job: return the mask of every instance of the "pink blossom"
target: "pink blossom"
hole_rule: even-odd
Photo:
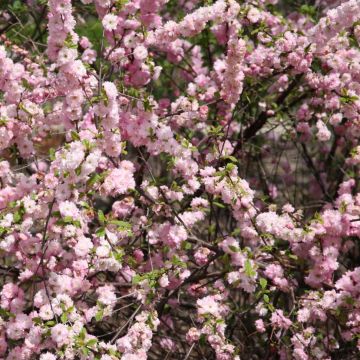
[[[259,319],[255,321],[255,325],[258,332],[262,333],[266,331],[266,330],[263,320]]]
[[[283,311],[281,310],[275,310],[272,315],[271,318],[271,322],[272,326],[280,328],[287,330],[292,324],[292,322],[287,318],[283,315]]]
[[[312,5],[288,1],[286,7],[274,5],[278,0],[240,1],[233,0],[199,1],[135,0],[126,1],[104,0],[57,0],[41,1],[29,0],[2,6],[0,13],[0,214],[1,285],[0,296],[0,359],[12,360],[99,359],[146,360],[164,355],[170,358],[214,358],[222,360],[267,356],[282,359],[328,359],[345,354],[355,356],[360,345],[356,338],[360,328],[360,273],[358,261],[360,230],[360,196],[358,182],[360,159],[360,6],[358,0],[318,0]]]
[[[116,15],[112,14],[108,14],[102,19],[102,23],[105,30],[110,31],[114,30],[117,28],[118,18]]]
[[[69,339],[70,334],[68,328],[63,324],[56,324],[51,330],[51,337],[54,342],[61,346],[68,343],[70,341],[70,337]]]

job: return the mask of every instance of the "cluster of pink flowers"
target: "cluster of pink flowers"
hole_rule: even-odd
[[[350,1],[344,2],[335,8],[329,9],[324,17],[320,19],[319,23],[310,30],[309,34],[313,39],[318,48],[317,50],[322,51],[324,47],[326,47],[328,42],[333,38],[338,36],[340,32],[347,29],[360,19],[360,5],[358,1],[354,0]]]
[[[0,360],[64,360],[207,359],[228,360],[271,358],[305,360],[356,359],[360,351],[360,266],[358,262],[360,230],[360,2],[356,0],[323,2],[285,10],[277,0],[245,0],[191,1],[141,0],[49,0],[46,6],[43,1],[28,0],[23,4],[18,18],[15,5],[0,12]],[[15,32],[12,27],[25,19]]]

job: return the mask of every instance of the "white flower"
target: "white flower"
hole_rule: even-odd
[[[138,45],[134,50],[134,58],[140,61],[142,61],[146,59],[148,55],[148,51],[147,50],[143,45]]]
[[[118,21],[118,17],[115,15],[111,14],[108,14],[103,18],[102,22],[104,29],[108,31],[111,31],[116,29]]]
[[[61,346],[69,342],[70,333],[69,332],[68,327],[63,324],[56,324],[51,330],[51,339],[55,342],[56,342],[58,346]]]
[[[57,359],[55,355],[49,352],[47,352],[45,353],[40,355],[40,360],[55,360]]]
[[[63,47],[59,52],[57,62],[59,66],[64,65],[70,62],[75,60],[77,56],[77,50],[72,48]]]
[[[59,204],[59,210],[62,217],[70,217],[74,219],[80,218],[79,217],[80,213],[79,210],[73,202],[68,201],[64,201]]]
[[[36,204],[37,203],[28,196],[26,197],[25,197],[23,201],[25,210],[27,214],[31,214],[34,213],[37,208]]]
[[[166,288],[169,284],[169,280],[167,275],[165,273],[164,276],[163,274],[159,280],[159,285],[164,288],[165,286]]]
[[[51,308],[50,304],[44,304],[40,309],[39,313],[39,317],[44,320],[51,320],[54,316],[54,315]]]

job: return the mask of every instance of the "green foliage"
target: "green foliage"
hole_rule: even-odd
[[[250,260],[248,259],[246,259],[244,267],[245,273],[247,276],[251,277],[255,277],[257,273],[256,272],[252,266]]]
[[[94,50],[95,50],[100,53],[101,45],[101,41],[103,33],[103,28],[101,23],[99,19],[95,17],[91,16],[87,17],[85,22],[83,23],[78,22],[75,30],[79,36],[86,36],[90,41],[93,45]]]
[[[315,19],[317,15],[318,11],[316,7],[311,5],[305,4],[303,5],[301,5],[300,10],[299,8],[300,12],[301,13],[308,16],[311,20],[315,21]]]

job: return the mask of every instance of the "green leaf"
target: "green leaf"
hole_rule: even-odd
[[[66,312],[65,312],[61,315],[60,319],[62,323],[66,323],[68,321],[68,317]]]
[[[174,266],[178,266],[184,268],[188,267],[187,266],[186,263],[182,261],[175,255],[174,255],[171,260],[171,262]]]
[[[317,8],[315,6],[307,5],[309,4],[305,4],[300,7],[300,13],[301,13],[310,17],[313,19],[316,16],[317,12]]]
[[[224,209],[225,207],[225,205],[219,202],[215,201],[213,201],[213,204],[217,207]]]
[[[97,344],[97,339],[90,339],[86,344],[86,346],[91,347]]]
[[[8,203],[8,207],[11,208],[15,208],[17,206],[17,202],[16,201],[12,201]]]
[[[127,4],[128,2],[128,0],[117,0],[115,1],[115,5],[117,9],[117,10],[121,10],[123,6]]]
[[[132,227],[132,225],[128,222],[123,221],[119,220],[110,220],[109,223],[112,224],[117,225],[119,227],[123,228],[125,230],[131,229]]]
[[[25,7],[20,0],[15,0],[11,6],[10,7],[12,10],[17,12],[18,11],[23,11]]]
[[[64,45],[65,47],[70,48],[77,49],[77,44],[73,42],[71,34],[69,33],[64,41]]]
[[[82,347],[81,350],[82,354],[88,358],[89,354],[90,354],[90,350],[88,348],[84,347]]]
[[[32,320],[36,325],[41,325],[43,321],[42,320],[40,317],[33,317]]]
[[[96,231],[96,235],[99,237],[101,237],[105,236],[105,229],[106,228],[102,227],[100,228]]]
[[[228,159],[234,163],[237,163],[237,160],[234,156],[228,155],[224,157],[224,159]]]
[[[22,219],[22,215],[20,211],[19,210],[15,212],[13,216],[13,220],[15,224],[19,224],[20,223]]]
[[[73,220],[73,222],[72,222],[74,226],[78,227],[76,228],[81,228],[81,224],[79,220]]]
[[[202,346],[206,346],[206,338],[205,334],[201,334],[199,340],[199,344]]]
[[[95,173],[97,174],[93,174],[90,178],[87,183],[88,186],[91,187],[96,183],[101,181],[102,177],[99,174]]]
[[[28,79],[22,78],[21,81],[23,87],[27,90],[32,90],[33,88],[27,80]]]
[[[151,104],[150,103],[149,98],[145,98],[143,102],[144,110],[148,112],[151,112],[153,108]]]
[[[6,320],[8,320],[10,318],[15,318],[15,314],[14,314],[9,311],[2,308],[0,308],[0,317]]]
[[[95,320],[97,321],[101,321],[102,320],[104,315],[104,311],[103,309],[99,309],[96,314],[95,316]]]
[[[81,201],[80,204],[81,206],[87,209],[90,209],[91,208],[89,204],[87,202],[83,201]]]
[[[230,250],[236,253],[236,252],[240,252],[240,249],[238,247],[231,245],[229,247]]]
[[[342,88],[344,89],[341,89],[341,93],[340,102],[344,104],[347,104],[352,103],[359,99],[356,95],[350,95],[349,96],[348,91],[346,88]]]
[[[64,218],[63,216],[63,220],[65,223],[69,223],[70,224],[74,221],[72,217],[70,216],[65,216]]]
[[[73,131],[71,131],[71,136],[72,140],[77,141],[81,140],[80,139],[79,134],[77,132]]]
[[[314,72],[319,73],[323,72],[322,71],[322,64],[320,59],[316,58],[314,58],[311,64],[311,68]]]
[[[117,251],[113,253],[113,257],[119,262],[122,262],[124,256],[124,252],[122,251]]]
[[[86,332],[85,328],[82,328],[79,334],[79,338],[80,340],[84,340],[86,336]]]
[[[75,169],[75,174],[78,176],[80,176],[82,168],[80,165],[79,167]]]
[[[236,168],[236,165],[233,163],[228,163],[226,166],[226,171],[229,172],[230,172]]]
[[[106,222],[106,218],[102,210],[98,210],[98,218],[101,224],[104,224]]]
[[[142,280],[144,280],[142,276],[138,274],[132,277],[132,283],[135,285],[139,284]]]
[[[256,271],[253,269],[251,263],[249,259],[246,259],[244,266],[245,272],[246,275],[250,277],[254,277],[256,275]]]
[[[181,246],[182,250],[188,250],[192,249],[192,244],[190,242],[186,241],[185,241],[183,242],[182,242]]]
[[[82,139],[82,143],[88,152],[89,151],[90,151],[93,146],[92,145],[88,139],[84,139],[83,141]]]
[[[265,290],[267,285],[267,280],[264,278],[260,278],[259,282],[262,289]]]

